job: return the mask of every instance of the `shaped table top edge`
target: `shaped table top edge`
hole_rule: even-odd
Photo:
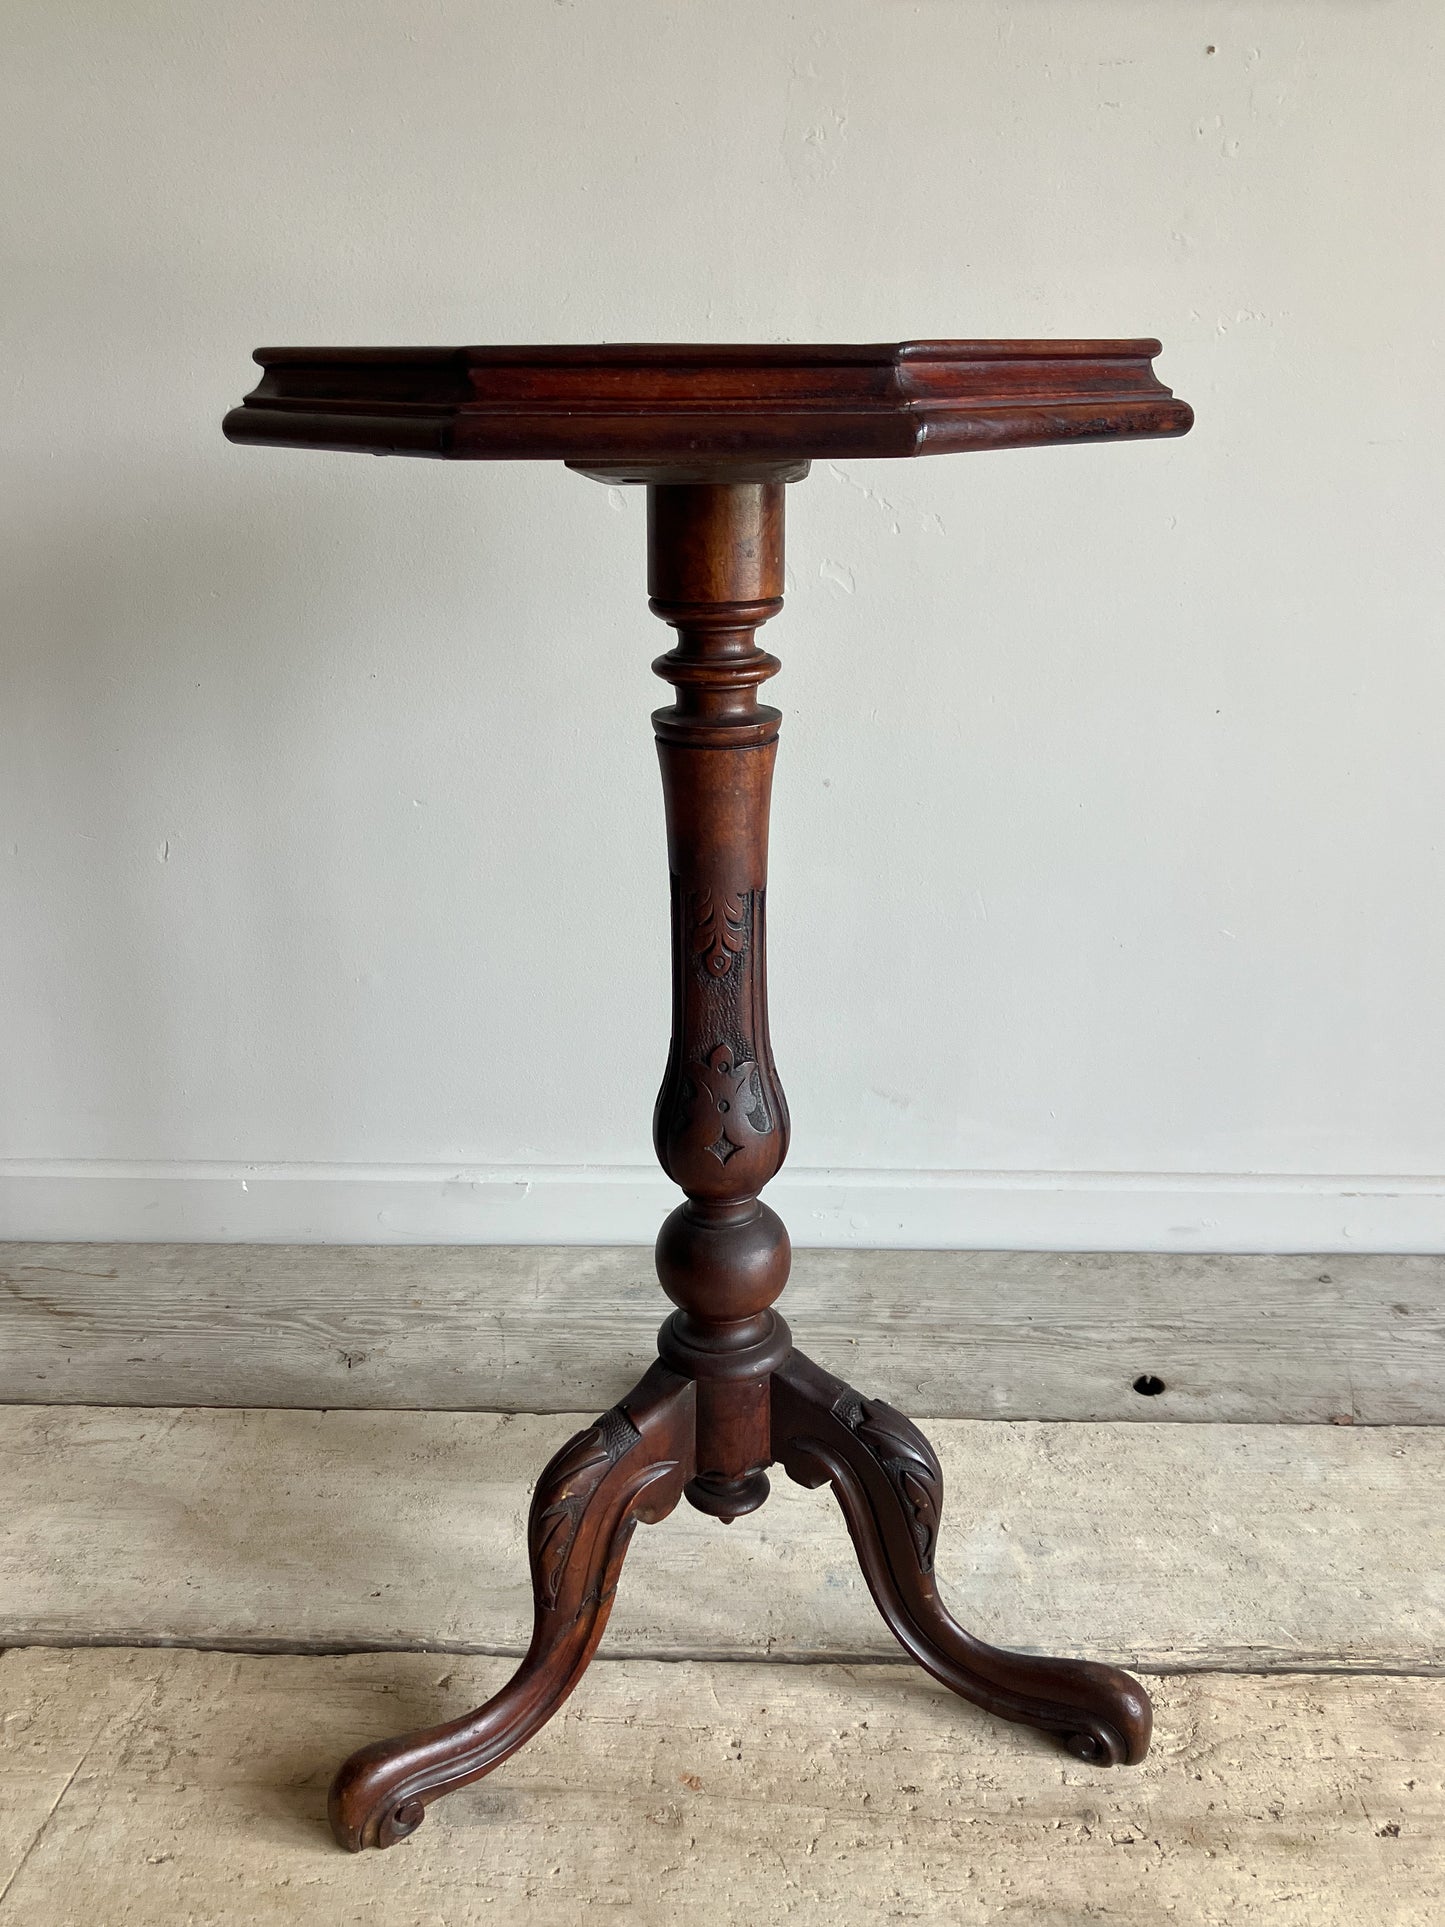
[[[223,423],[227,438],[241,443],[476,460],[558,459],[611,480],[740,479],[745,475],[799,476],[810,459],[888,458],[1037,444],[1176,436],[1188,432],[1193,416],[1152,371],[1159,342],[1145,339],[939,341],[879,345],[635,344],[413,348],[261,348],[255,354],[263,379]]]

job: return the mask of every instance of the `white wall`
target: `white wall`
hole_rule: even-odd
[[[3,662],[0,1229],[12,1236],[646,1239],[673,1193],[652,1171],[647,1124],[665,1049],[665,876],[648,664],[667,638],[644,608],[642,503],[548,466],[455,466],[230,448],[218,432],[259,343],[1160,334],[1162,375],[1199,413],[1185,441],[818,469],[790,494],[790,604],[766,638],[785,661],[770,904],[775,1045],[795,1115],[794,1162],[771,1193],[803,1242],[1431,1249],[1445,1244],[1445,1059],[1441,585],[1445,21],[1438,0],[923,0],[383,0],[361,8],[331,0],[11,0],[3,27]]]

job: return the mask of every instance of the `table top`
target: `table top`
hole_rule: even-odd
[[[262,348],[253,356],[264,372],[259,385],[225,418],[224,433],[235,442],[478,460],[556,459],[615,480],[804,473],[810,458],[900,457],[1037,444],[1169,436],[1185,434],[1194,418],[1152,372],[1157,340],[937,340],[864,346],[668,345]]]

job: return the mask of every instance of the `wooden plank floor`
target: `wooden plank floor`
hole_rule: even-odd
[[[223,1646],[354,1649],[378,1645],[519,1653],[531,1624],[523,1529],[531,1486],[550,1453],[593,1416],[10,1407],[0,1411],[0,1644],[162,1638]],[[928,1423],[946,1478],[936,1572],[946,1595],[973,1629],[993,1641],[1153,1666],[1445,1668],[1445,1590],[1440,1586],[1445,1429],[1017,1424],[942,1420]],[[892,1656],[897,1649],[872,1608],[835,1503],[776,1474],[767,1506],[725,1528],[686,1505],[634,1539],[608,1634],[609,1650],[637,1655]]]
[[[0,1245],[0,1402],[471,1409],[536,1412],[606,1407],[624,1392],[651,1360],[662,1303],[648,1250],[562,1247],[293,1247]],[[915,1413],[960,1418],[1437,1424],[1445,1422],[1445,1257],[1394,1256],[1265,1257],[799,1250],[786,1304],[798,1341],[823,1364]],[[1135,1394],[1132,1381],[1151,1373],[1168,1388],[1156,1399]]]
[[[777,1477],[768,1507],[725,1530],[685,1507],[633,1542],[605,1650],[560,1718],[494,1776],[436,1808],[417,1837],[385,1855],[342,1856],[322,1830],[325,1782],[356,1742],[474,1705],[507,1676],[530,1617],[523,1544],[529,1487],[550,1451],[639,1375],[660,1310],[647,1253],[0,1246],[0,1564],[0,1927],[478,1927],[572,1927],[601,1915],[651,1927],[873,1927],[873,1923],[1265,1923],[1276,1927],[1425,1927],[1445,1918],[1445,1316],[1445,1262],[1423,1258],[1165,1259],[862,1252],[801,1254],[788,1310],[820,1361],[914,1411],[937,1444],[947,1480],[938,1576],[957,1613],[987,1638],[1140,1664],[1156,1700],[1156,1744],[1143,1767],[1103,1774],[967,1707],[900,1660],[873,1613],[833,1501]],[[1143,1370],[1167,1379],[1157,1400],[1129,1389]]]
[[[600,1662],[552,1725],[491,1779],[436,1806],[417,1836],[382,1855],[342,1856],[323,1831],[329,1767],[364,1738],[461,1709],[496,1688],[508,1669],[497,1661],[378,1655],[335,1660],[94,1651],[6,1653],[0,1664],[5,1719],[0,1747],[0,1923],[8,1927],[232,1927],[235,1922],[347,1927],[568,1927],[602,1917],[649,1927],[863,1927],[863,1923],[1028,1923],[1028,1927],[1257,1922],[1273,1927],[1433,1927],[1445,1914],[1445,1680],[1207,1677],[1153,1680],[1161,1737],[1143,1767],[1109,1774],[1068,1760],[1032,1735],[988,1720],[906,1669]]]

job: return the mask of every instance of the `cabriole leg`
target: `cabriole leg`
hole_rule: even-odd
[[[416,1830],[430,1801],[482,1777],[535,1735],[577,1685],[605,1630],[628,1541],[637,1523],[656,1523],[673,1510],[693,1472],[694,1386],[657,1364],[632,1393],[564,1446],[547,1466],[533,1495],[527,1541],[534,1592],[534,1629],[530,1648],[513,1678],[484,1706],[451,1722],[364,1747],[344,1762],[331,1789],[329,1812],[334,1836],[347,1850],[390,1846]]]
[[[1138,1683],[1115,1667],[1089,1662],[1031,1656],[991,1647],[956,1624],[939,1597],[932,1571],[942,1500],[942,1473],[931,1447],[911,1421],[882,1401],[869,1401],[795,1351],[773,1378],[773,1445],[789,1476],[810,1488],[831,1482],[844,1514],[865,1578],[880,1612],[903,1647],[940,1682],[995,1715],[1053,1732],[1075,1756],[1097,1765],[1137,1764],[1147,1753],[1153,1720],[1149,1697]]]

